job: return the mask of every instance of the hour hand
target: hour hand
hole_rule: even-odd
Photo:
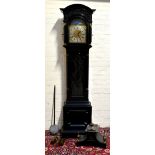
[[[80,39],[81,40],[80,34],[82,33],[79,31],[78,36]]]

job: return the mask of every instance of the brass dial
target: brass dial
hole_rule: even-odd
[[[86,43],[86,26],[84,25],[70,25],[69,28],[69,42],[72,43]]]

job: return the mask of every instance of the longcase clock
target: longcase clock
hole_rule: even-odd
[[[63,110],[63,122],[62,135],[65,136],[75,136],[78,134],[84,133],[87,126],[89,124],[92,122],[92,107],[90,102],[88,98],[89,88],[88,90],[89,61],[89,49],[91,48],[92,32],[92,15],[95,10],[83,5],[79,4],[74,4],[61,9],[64,15],[64,47],[66,48],[67,70],[67,98],[64,105]]]

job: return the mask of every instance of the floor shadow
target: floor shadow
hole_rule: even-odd
[[[56,50],[57,54],[57,61],[55,67],[56,68],[58,68],[59,66],[61,73],[61,83],[60,87],[61,91],[60,99],[62,103],[61,105],[61,109],[60,116],[58,122],[59,129],[61,128],[63,124],[62,125],[63,121],[63,108],[64,102],[66,99],[66,51],[64,47],[63,48],[64,43],[63,38],[63,19],[61,19],[59,18],[54,25],[50,33],[51,33],[55,32],[56,34],[57,52]]]

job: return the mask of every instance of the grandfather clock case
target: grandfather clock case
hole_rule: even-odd
[[[95,10],[88,7],[84,5],[78,4],[68,5],[66,8],[59,8],[63,12],[64,18],[64,46],[66,49],[66,53],[67,85],[67,98],[63,107],[63,119],[62,136],[76,136],[79,134],[85,133],[85,130],[88,124],[92,123],[92,107],[90,102],[88,98],[89,88],[88,90],[89,64],[89,49],[91,48],[92,32],[92,15]]]

